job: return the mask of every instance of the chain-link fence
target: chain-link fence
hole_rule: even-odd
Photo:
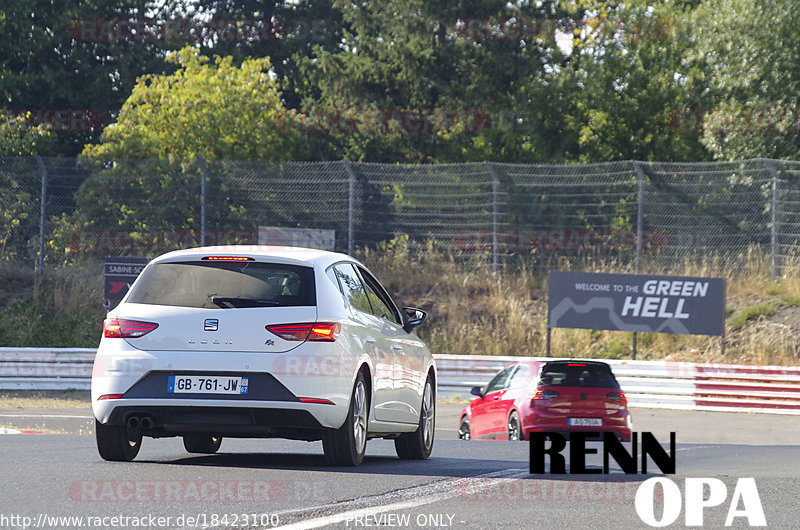
[[[23,261],[39,268],[46,262],[59,263],[83,256],[123,255],[154,256],[169,250],[206,244],[259,243],[259,231],[269,227],[326,229],[335,231],[335,248],[344,252],[406,236],[413,242],[436,241],[438,246],[471,256],[483,256],[495,265],[510,257],[522,256],[542,265],[554,256],[609,256],[638,266],[639,260],[666,267],[693,254],[735,255],[757,245],[770,257],[773,274],[787,273],[794,261],[788,259],[800,238],[800,162],[761,159],[711,163],[658,163],[629,161],[583,165],[532,165],[491,163],[408,165],[331,162],[261,163],[191,160],[133,160],[99,161],[57,158],[19,157],[0,159],[0,246],[3,260]]]

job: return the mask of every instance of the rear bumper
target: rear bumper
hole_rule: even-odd
[[[330,349],[322,351],[313,344],[304,344],[288,353],[281,354],[240,352],[143,351],[131,347],[126,341],[103,339],[94,362],[92,381],[92,405],[95,418],[101,423],[122,422],[115,413],[116,408],[144,410],[149,407],[165,407],[169,409],[203,408],[254,411],[251,433],[255,436],[271,436],[272,431],[262,427],[273,427],[275,432],[288,428],[308,428],[308,422],[298,419],[297,413],[312,416],[315,427],[338,428],[345,422],[356,369],[356,359],[345,350]],[[249,377],[248,394],[237,395],[169,393],[167,381],[170,375],[223,375]],[[300,398],[328,399],[332,404],[303,403]],[[99,399],[103,396],[120,394],[120,399]],[[257,411],[266,409],[274,411],[271,417]],[[153,433],[164,435],[179,429],[165,430]],[[248,430],[236,425],[227,431]],[[281,415],[294,419],[288,422],[276,417]],[[174,423],[162,422],[166,425],[179,425]]]
[[[231,437],[277,437],[312,441],[321,439],[323,427],[311,413],[305,410],[262,408],[190,406],[148,405],[127,404],[115,407],[105,423],[115,425],[129,425],[133,420],[144,436],[165,437],[196,433],[207,433],[215,435]]]
[[[529,439],[530,432],[557,432],[567,436],[572,432],[612,432],[618,435],[622,441],[627,442],[631,440],[632,424],[629,413],[625,410],[613,415],[575,415],[579,417],[593,417],[602,419],[602,426],[574,426],[568,425],[568,415],[555,415],[538,412],[529,413],[522,421],[523,423],[522,429],[525,439]]]

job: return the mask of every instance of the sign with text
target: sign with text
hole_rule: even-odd
[[[141,257],[106,256],[104,268],[105,272],[104,306],[106,310],[109,310],[120,302],[128,291],[131,285],[135,280],[149,261],[149,259]]]
[[[709,335],[722,336],[724,332],[725,282],[723,278],[707,278],[626,274],[614,274],[550,271],[548,290],[548,327],[572,328],[660,333]]]
[[[335,231],[326,229],[300,228],[291,228],[260,226],[258,233],[258,245],[264,245],[287,246],[312,248],[331,251],[335,251]]]

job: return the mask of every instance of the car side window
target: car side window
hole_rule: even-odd
[[[333,266],[326,269],[326,275],[341,293],[343,295],[342,287],[338,279],[337,280],[337,275],[335,271]]]
[[[340,263],[333,267],[334,272],[345,297],[355,309],[368,313],[372,313],[372,309],[363,284],[354,267],[348,263]]]
[[[517,369],[512,375],[509,379],[508,386],[509,388],[513,387],[517,387],[525,384],[529,374],[529,366],[520,364]]]
[[[517,367],[519,365],[512,365],[505,368],[496,375],[488,384],[486,389],[485,394],[505,389],[507,383],[513,372]]]
[[[376,279],[365,270],[359,267],[359,270],[366,286],[367,293],[372,309],[373,315],[389,320],[402,326],[402,321],[392,302],[386,299],[388,296],[379,285]]]

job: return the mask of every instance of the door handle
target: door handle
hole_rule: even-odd
[[[392,350],[397,352],[401,352],[403,349],[403,347],[401,345],[393,344],[391,347]]]
[[[365,342],[368,344],[372,344],[376,343],[376,339],[370,336],[366,336],[365,338]]]

